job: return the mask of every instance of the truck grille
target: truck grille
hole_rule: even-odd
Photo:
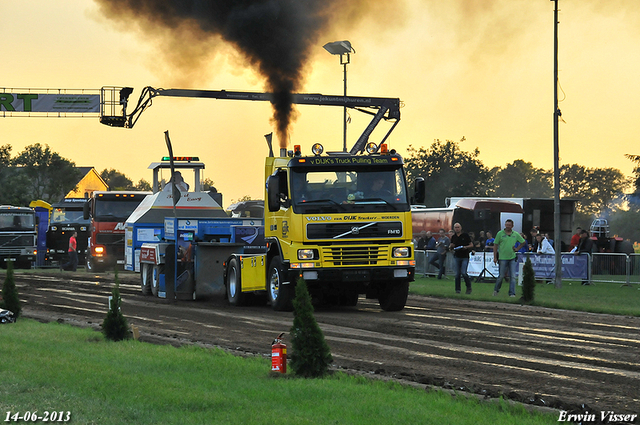
[[[360,239],[373,238],[401,238],[403,234],[402,222],[398,221],[390,222],[383,221],[381,222],[340,223],[320,223],[307,225],[307,239],[352,239],[356,238]]]
[[[4,248],[0,248],[0,254],[4,256],[9,255],[21,255],[22,251],[22,249],[20,248],[8,248],[10,249]]]
[[[335,266],[373,265],[375,265],[379,262],[387,260],[387,251],[386,247],[368,246],[360,246],[356,247],[323,247],[322,252],[323,256],[326,261],[331,263]]]
[[[30,247],[34,246],[34,235],[2,235],[0,238],[0,247],[9,248],[7,247],[25,246]]]
[[[124,233],[119,233],[117,234],[98,234],[96,237],[96,243],[101,245],[105,245],[124,244]]]

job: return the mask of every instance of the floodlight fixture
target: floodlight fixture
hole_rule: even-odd
[[[355,51],[352,47],[350,42],[346,40],[342,41],[339,41],[327,43],[322,47],[330,53],[335,55],[339,55],[351,53],[355,53]]]

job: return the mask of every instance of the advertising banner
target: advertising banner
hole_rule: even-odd
[[[499,266],[493,262],[493,252],[478,252],[469,256],[468,275],[474,277],[479,276],[484,271],[483,277],[488,278],[497,278],[499,275]],[[581,255],[569,254],[562,254],[562,279],[587,279],[589,257],[585,254]],[[536,279],[553,279],[555,276],[555,255],[529,254]],[[517,257],[518,264],[526,262],[526,254],[519,253]]]
[[[15,112],[69,113],[100,113],[100,95],[96,94],[52,94],[30,93],[16,93],[0,92],[0,111]]]

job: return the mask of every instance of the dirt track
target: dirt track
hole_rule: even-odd
[[[522,402],[576,411],[614,410],[621,413],[640,413],[640,334],[640,318],[575,312],[506,304],[410,296],[407,306],[402,312],[390,313],[381,311],[376,301],[361,298],[357,307],[317,309],[316,317],[331,348],[336,367],[386,375],[421,383],[496,397],[500,395]],[[292,323],[292,313],[278,313],[265,306],[234,308],[222,300],[169,302],[140,294],[137,275],[122,273],[121,278],[122,309],[129,322],[139,327],[142,340],[172,344],[201,343],[245,353],[269,355],[271,342],[278,333],[288,331]],[[46,275],[15,274],[25,316],[44,321],[59,321],[84,326],[98,327],[105,315],[113,280],[112,276],[52,271]]]

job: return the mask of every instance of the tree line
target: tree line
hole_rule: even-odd
[[[79,180],[83,177],[81,172],[73,161],[67,159],[52,151],[49,146],[36,143],[27,147],[21,152],[12,157],[12,147],[8,145],[0,146],[0,184],[2,188],[0,192],[0,205],[27,206],[34,200],[43,200],[49,203],[59,202],[71,191],[75,189]],[[113,168],[105,169],[99,173],[110,190],[122,190],[151,191],[151,185],[146,179],[140,179],[136,184],[123,173]],[[214,187],[214,182],[210,179],[206,178],[200,181],[202,191],[207,191]]]
[[[424,177],[427,187],[427,194],[424,204],[429,207],[445,206],[445,198],[455,196],[537,198],[553,198],[553,171],[535,167],[532,163],[519,158],[503,167],[488,168],[479,158],[480,152],[478,148],[466,151],[460,146],[466,141],[463,137],[459,142],[435,140],[429,147],[409,148],[409,154],[405,161],[406,171],[410,184],[418,177]],[[574,163],[560,166],[560,198],[576,199],[576,225],[588,229],[593,218],[608,218],[613,233],[640,242],[640,155],[627,155],[628,159],[635,163],[634,177],[627,177],[618,169],[609,167],[591,168]]]

